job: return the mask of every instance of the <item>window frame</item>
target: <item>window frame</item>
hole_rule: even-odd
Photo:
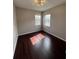
[[[35,18],[35,24],[36,26],[40,26],[41,24],[41,15],[40,14],[36,14],[34,18]],[[39,17],[38,19],[36,18]],[[37,22],[37,20],[38,20],[38,21]]]
[[[44,26],[49,27],[51,26],[51,14],[46,14],[46,15],[44,15],[44,17],[43,17],[43,24]],[[46,16],[49,16],[50,17],[48,20],[46,19]],[[48,21],[48,24],[46,23]],[[46,21],[47,20],[47,21]]]

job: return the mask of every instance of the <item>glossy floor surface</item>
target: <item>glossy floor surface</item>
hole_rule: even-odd
[[[65,55],[66,47],[66,43],[63,41],[45,32],[41,31],[40,32],[32,33],[27,35],[19,36],[17,43],[16,50],[14,55],[14,59],[66,59],[66,53]],[[33,38],[31,37],[38,35],[40,33],[45,37],[43,39],[39,40],[39,38],[36,38],[40,41],[36,42],[38,43],[32,44],[32,42],[30,38]]]

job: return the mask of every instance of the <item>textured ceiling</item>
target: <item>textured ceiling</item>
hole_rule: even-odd
[[[54,7],[61,4],[65,2],[65,0],[47,0],[44,6],[40,7],[33,3],[35,2],[32,0],[13,0],[16,7],[25,8],[34,10],[39,11],[44,11]]]

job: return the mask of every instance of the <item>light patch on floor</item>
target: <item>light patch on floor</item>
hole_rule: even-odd
[[[30,39],[32,43],[32,45],[34,45],[44,38],[46,37],[42,34],[40,33],[36,35],[30,38]]]

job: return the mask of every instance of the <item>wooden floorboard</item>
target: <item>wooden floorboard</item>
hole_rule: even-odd
[[[66,42],[63,41],[58,38],[55,37],[43,31],[39,31],[39,32],[28,34],[20,36],[18,38],[17,44],[14,56],[14,59],[66,59],[66,53],[65,55],[66,47]],[[40,40],[40,42],[34,45],[32,43],[30,39],[32,37],[40,33],[42,34],[46,37],[44,39]]]

